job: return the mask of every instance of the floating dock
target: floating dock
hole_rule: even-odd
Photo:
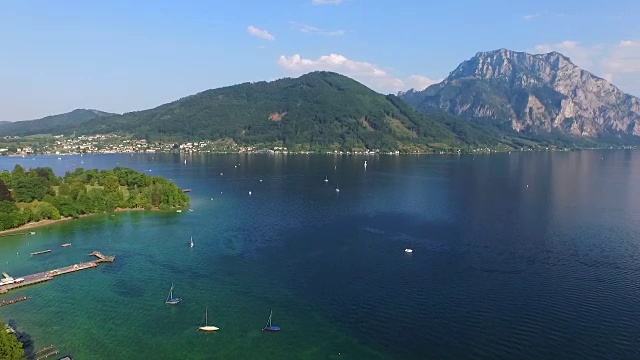
[[[9,300],[4,300],[0,301],[0,307],[14,304],[20,302],[28,300],[28,298],[27,296],[23,296],[18,298]]]
[[[101,263],[110,263],[115,261],[115,256],[106,256],[97,250],[88,255],[98,258],[95,260],[76,264],[39,273],[28,275],[17,279],[21,280],[10,284],[0,285],[0,294],[6,293],[11,290],[48,281],[57,276],[79,271],[96,267]],[[2,273],[5,278],[11,278],[8,274]]]
[[[55,346],[54,345],[50,345],[50,346],[43,348],[39,350],[34,354],[33,354],[31,358],[34,359],[38,360],[47,358],[50,356],[55,355],[59,353],[59,349]]]
[[[53,251],[49,249],[46,250],[34,252],[31,253],[31,257],[32,256],[48,253]]]

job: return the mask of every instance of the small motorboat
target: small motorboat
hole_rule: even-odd
[[[409,248],[407,248],[403,251],[406,253],[412,253],[413,251],[413,249]]]

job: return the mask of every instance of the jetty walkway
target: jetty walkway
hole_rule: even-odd
[[[52,279],[56,276],[62,275],[79,271],[96,267],[101,263],[109,263],[115,261],[115,256],[106,256],[97,250],[88,255],[98,258],[92,261],[79,263],[72,265],[43,272],[28,275],[14,279],[5,273],[2,273],[5,279],[11,279],[14,281],[8,284],[0,285],[0,294],[3,294],[15,289],[48,281]]]

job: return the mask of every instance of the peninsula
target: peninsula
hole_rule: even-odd
[[[22,227],[29,228],[36,224],[45,224],[56,221],[88,215],[123,210],[165,210],[186,207],[189,203],[189,197],[175,184],[159,176],[150,176],[131,169],[119,167],[109,170],[87,170],[79,168],[60,177],[56,176],[52,169],[47,167],[27,170],[17,164],[12,171],[0,171],[0,231],[20,229]]]

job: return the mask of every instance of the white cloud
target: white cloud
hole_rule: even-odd
[[[423,90],[430,86],[443,80],[436,80],[420,75],[410,75],[405,81],[407,90],[408,89]]]
[[[313,26],[305,24],[301,24],[294,22],[290,22],[291,26],[297,30],[304,33],[321,35],[332,36],[340,36],[345,34],[347,32],[344,30],[327,30],[323,29]]]
[[[640,41],[623,40],[618,43],[604,60],[603,64],[606,71],[616,74],[638,74],[640,78]]]
[[[593,73],[618,86],[624,91],[629,92],[637,96],[640,95],[640,41],[628,40],[622,40],[615,44],[601,45],[584,45],[578,42],[569,40],[554,44],[540,44],[529,50],[530,52],[545,53],[552,51],[556,51],[570,57],[575,64]]]
[[[535,13],[531,14],[524,15],[523,18],[525,21],[529,21],[539,17],[543,14],[540,13]]]
[[[275,40],[275,37],[267,31],[253,26],[249,26],[248,25],[247,30],[250,35],[258,37],[267,40]]]
[[[553,44],[541,44],[534,47],[530,52],[541,53],[546,53],[555,51],[567,56],[578,66],[588,70],[592,69],[594,65],[594,58],[601,50],[601,46],[582,46],[578,41],[566,40],[559,43]]]
[[[339,4],[347,1],[349,0],[312,0],[312,2],[314,5],[318,5],[335,4]]]
[[[300,54],[296,54],[291,56],[280,56],[278,63],[287,74],[296,76],[313,71],[333,71],[351,77],[360,82],[377,91],[384,93],[394,93],[412,88],[423,89],[427,86],[439,81],[420,75],[413,75],[405,79],[399,78],[392,75],[380,67],[372,63],[356,61],[350,59],[342,55],[336,54],[331,54],[323,56],[315,60],[303,58]]]

